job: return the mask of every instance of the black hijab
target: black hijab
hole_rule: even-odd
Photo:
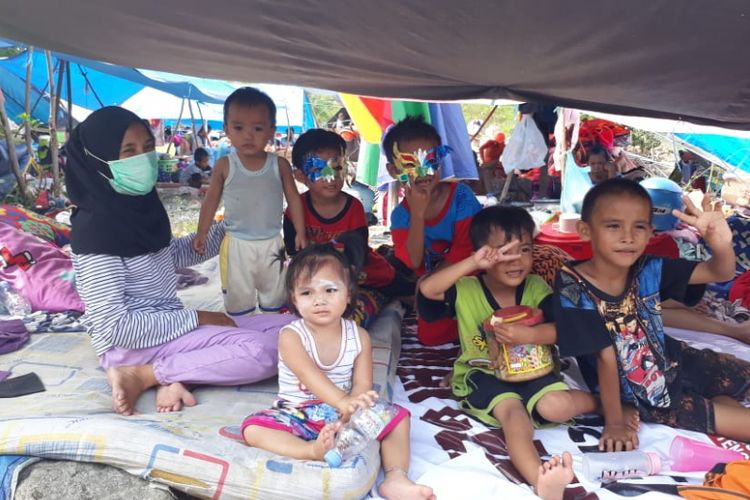
[[[105,254],[123,257],[132,257],[157,251],[169,245],[171,238],[171,229],[168,216],[155,190],[145,195],[139,196],[122,195],[114,191],[108,180],[112,178],[108,165],[86,153],[86,149],[103,161],[118,160],[122,140],[127,129],[134,122],[144,123],[136,114],[119,107],[112,106],[102,108],[94,112],[74,129],[65,147],[68,159],[65,169],[65,180],[68,196],[75,206],[71,218],[72,229],[71,242],[73,252],[77,254]]]

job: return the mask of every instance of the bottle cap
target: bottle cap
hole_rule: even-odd
[[[340,453],[334,448],[327,451],[324,456],[324,459],[329,466],[333,468],[338,468],[342,462],[342,458]]]

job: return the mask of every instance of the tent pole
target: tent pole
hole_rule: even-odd
[[[17,181],[19,190],[24,201],[29,204],[33,203],[33,197],[28,190],[25,178],[21,172],[19,165],[10,124],[5,108],[5,97],[0,87],[0,124],[4,131],[9,157],[11,169]]]
[[[209,147],[208,138],[208,125],[205,119],[204,119],[202,111],[200,106],[200,102],[196,101],[196,105],[199,115],[201,123],[201,129],[206,131],[206,136],[201,139],[203,143],[203,147]]]
[[[31,116],[31,81],[33,66],[33,57],[34,47],[30,45],[27,50],[27,64],[26,71],[24,111],[26,117],[24,127],[26,147],[29,158],[29,164],[33,163],[34,157],[31,124],[32,119]]]
[[[172,132],[172,137],[174,137],[178,129],[183,115],[185,103],[185,99],[184,96],[181,103],[181,107],[179,115]],[[169,155],[171,154],[170,151],[174,143],[171,139],[167,147],[166,153]],[[175,150],[176,154],[178,152]]]
[[[193,140],[191,144],[191,151],[193,154],[197,146],[198,140],[198,136],[195,127],[195,120],[193,112],[191,100],[188,98],[188,108],[191,120],[191,125],[193,133]]]
[[[72,131],[73,127],[72,104],[73,106],[72,89],[70,67],[70,62],[66,61],[66,75],[67,97],[67,104],[68,124],[67,129],[69,135]]]
[[[502,205],[504,201],[508,194],[510,186],[515,174],[515,170],[513,170],[507,174],[505,182],[502,191],[498,200],[498,205]]]
[[[50,140],[50,150],[52,167],[53,183],[53,194],[56,198],[60,196],[60,186],[58,156],[58,147],[56,123],[57,113],[57,99],[55,95],[54,78],[54,73],[52,61],[52,56],[50,50],[45,50],[47,62],[50,99],[50,116],[49,120]]]
[[[96,99],[100,107],[105,107],[104,103],[102,101],[97,94],[95,89],[88,78],[87,74],[80,65],[78,65],[79,71],[83,77],[88,87],[89,88]]]
[[[61,59],[58,68],[58,75],[57,84],[55,88],[55,108],[56,116],[57,118],[57,113],[60,109],[61,95],[62,97],[63,80],[65,72],[66,66],[66,62]]]
[[[479,135],[485,126],[498,108],[498,105],[494,105],[492,109],[484,119],[479,128],[476,132],[470,139],[470,143],[474,141]]]

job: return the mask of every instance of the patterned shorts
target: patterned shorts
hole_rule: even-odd
[[[244,433],[245,428],[252,425],[285,431],[307,441],[315,440],[320,432],[326,424],[336,422],[339,418],[338,412],[331,406],[320,401],[313,401],[296,405],[284,400],[276,400],[272,408],[262,410],[247,417],[241,425],[241,433]]]
[[[307,441],[315,440],[325,425],[339,420],[339,415],[335,408],[318,400],[296,405],[284,400],[276,400],[272,408],[259,411],[247,417],[241,424],[241,434],[243,434],[246,427],[253,425],[288,432]],[[410,416],[409,410],[394,404],[398,411],[396,415],[391,421],[381,432],[377,439],[382,440],[402,420]]]

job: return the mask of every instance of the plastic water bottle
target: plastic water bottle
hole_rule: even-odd
[[[642,477],[657,474],[662,470],[663,460],[656,452],[627,451],[625,452],[591,453],[584,453],[581,461],[584,476],[592,482],[610,481],[627,478]]]
[[[27,299],[11,286],[9,282],[5,281],[0,281],[0,299],[8,312],[9,315],[16,316],[22,316],[31,313],[31,306]]]
[[[398,413],[398,408],[386,402],[376,401],[374,405],[366,409],[358,408],[351,416],[349,421],[338,431],[335,446],[325,454],[324,458],[330,467],[337,468],[347,459],[355,455],[365,449],[369,443],[379,438],[388,425]]]

